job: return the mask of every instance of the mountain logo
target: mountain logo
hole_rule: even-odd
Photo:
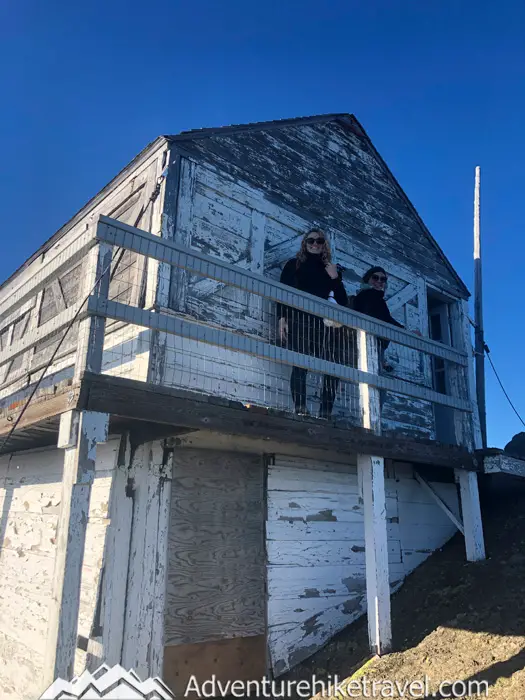
[[[52,684],[40,697],[39,700],[154,700],[174,700],[174,696],[167,686],[158,678],[152,678],[142,681],[138,675],[132,670],[127,671],[119,665],[111,667],[103,664],[92,673],[85,671],[79,676],[69,681],[58,678]]]

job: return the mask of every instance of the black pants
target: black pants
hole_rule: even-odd
[[[343,363],[344,347],[344,338],[343,334],[348,329],[342,328],[334,328],[325,326],[321,318],[297,312],[289,326],[288,346],[292,351],[337,363]],[[293,367],[290,382],[291,393],[297,412],[304,412],[306,408],[306,382],[308,370],[298,367]],[[339,378],[329,375],[324,375],[321,397],[320,416],[330,417],[339,384]]]

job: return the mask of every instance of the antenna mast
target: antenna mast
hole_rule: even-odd
[[[482,268],[480,222],[480,167],[476,165],[475,174],[474,213],[474,280],[475,292],[474,299],[475,321],[475,362],[477,403],[478,405],[483,448],[487,448],[486,408],[485,393],[485,374],[484,367],[485,363],[484,350],[485,346],[483,320],[482,279]]]

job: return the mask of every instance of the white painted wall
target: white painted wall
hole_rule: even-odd
[[[3,455],[0,462],[0,499],[2,504],[0,526],[0,685],[7,697],[19,700],[35,697],[41,688],[38,682],[42,673],[47,630],[48,607],[51,591],[55,553],[56,531],[60,502],[63,455],[57,448]]]
[[[275,459],[275,465],[268,467],[268,511],[266,529],[268,565],[268,609],[269,645],[272,667],[278,675],[310,656],[334,635],[364,613],[366,607],[365,584],[365,552],[363,506],[359,491],[356,466],[283,457]],[[456,528],[439,507],[414,479],[410,465],[398,465],[387,472],[386,489],[390,580],[392,590],[398,588],[407,575],[455,534]],[[432,483],[433,487],[454,512],[460,513],[455,484]]]
[[[1,696],[13,700],[27,700],[38,696],[43,691],[42,678],[47,631],[48,611],[51,595],[56,546],[57,525],[60,508],[63,451],[55,448],[48,448],[15,453],[0,457],[0,687],[4,691]],[[97,446],[97,474],[92,490],[81,591],[79,633],[89,638],[95,611],[97,591],[108,519],[109,492],[118,449],[118,439]],[[82,672],[85,659],[85,652],[77,650],[75,672]]]

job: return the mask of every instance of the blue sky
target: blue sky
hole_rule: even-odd
[[[0,4],[1,109],[0,114],[1,177],[0,204],[4,253],[0,260],[0,279],[4,279],[157,135],[192,128],[336,112],[352,112],[357,116],[432,232],[472,290],[472,206],[474,167],[481,165],[486,337],[495,363],[520,412],[525,415],[525,373],[522,363],[525,334],[522,287],[525,247],[523,201],[525,162],[525,2],[506,0],[493,3],[465,0],[337,0],[321,3],[310,0],[249,3],[239,0],[184,2],[165,0],[74,3],[21,1]],[[502,446],[522,428],[487,367],[489,444]]]

